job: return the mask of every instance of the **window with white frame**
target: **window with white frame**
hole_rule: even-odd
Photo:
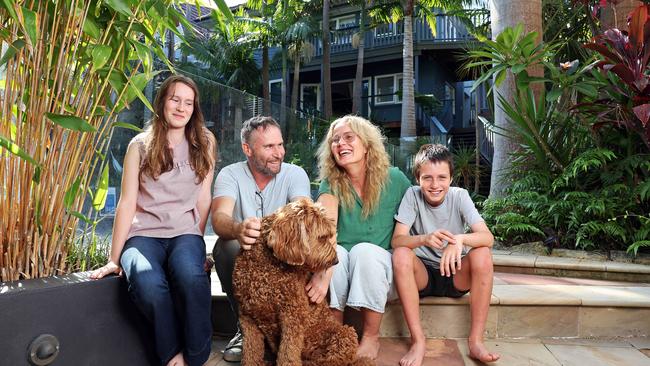
[[[334,30],[332,39],[331,40],[333,44],[342,44],[351,43],[353,31],[347,29],[356,27],[357,25],[356,15],[352,14],[341,17],[334,18],[330,20],[330,29]]]
[[[309,112],[309,111],[313,111],[320,110],[320,95],[321,93],[320,88],[320,84],[301,84],[301,93],[300,97],[301,103],[301,110]]]
[[[356,15],[354,14],[350,14],[352,15],[348,15],[331,19],[330,21],[331,29],[344,29],[353,27],[357,26]]]
[[[401,103],[401,98],[399,97],[397,92],[401,90],[402,84],[402,74],[394,74],[390,75],[375,76],[375,100],[374,98],[375,105],[390,104],[394,104]]]
[[[269,81],[269,88],[270,100],[275,103],[281,103],[281,93],[282,79],[275,79]]]

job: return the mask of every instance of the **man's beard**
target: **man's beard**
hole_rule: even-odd
[[[280,164],[278,168],[278,171],[276,172],[273,171],[264,164],[254,157],[253,156],[252,162],[256,170],[262,174],[267,176],[271,176],[271,177],[276,175],[280,172],[282,163],[280,160]]]

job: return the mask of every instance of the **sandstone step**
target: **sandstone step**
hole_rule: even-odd
[[[486,326],[486,337],[496,339],[513,338],[560,337],[617,337],[646,336],[650,335],[650,322],[644,319],[650,318],[650,286],[586,286],[564,285],[507,285],[494,285],[490,309]],[[469,309],[470,294],[458,299],[428,297],[421,300],[421,321],[427,338],[463,338],[468,336],[470,320]],[[388,307],[382,321],[381,337],[408,337],[409,333],[403,318],[401,306],[397,303],[392,303]]]
[[[493,250],[493,257],[495,272],[532,274],[563,277],[598,279],[618,281],[641,282],[650,283],[650,265],[620,262],[621,261],[596,260],[585,258],[558,257],[538,255],[526,255],[500,250]]]
[[[495,273],[493,292],[486,330],[486,337],[496,339],[554,337],[625,337],[650,335],[650,289],[650,284],[553,277],[521,274]],[[471,293],[459,299],[426,297],[421,300],[421,319],[427,338],[466,338],[469,333],[469,304]],[[227,335],[233,333],[235,325],[226,297],[221,291],[216,274],[213,274],[213,324],[217,334]],[[397,301],[388,305],[382,321],[381,337],[408,337],[409,333],[404,321],[401,306]],[[345,320],[359,328],[361,315],[350,311]]]

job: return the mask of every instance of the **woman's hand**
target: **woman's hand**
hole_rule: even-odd
[[[109,262],[100,268],[96,270],[93,271],[90,276],[91,279],[99,279],[105,277],[106,275],[113,274],[117,274],[121,276],[122,272],[122,271],[121,267],[112,261],[109,261]]]
[[[453,238],[455,239],[453,243],[450,241],[448,245],[443,249],[443,254],[441,258],[440,265],[440,271],[441,275],[449,277],[456,274],[456,271],[461,269],[461,260],[463,248],[463,240],[461,235],[457,235]]]
[[[311,278],[306,287],[307,294],[311,302],[319,304],[323,301],[328,292],[330,279],[326,274],[327,271],[319,271],[321,272],[314,273]]]

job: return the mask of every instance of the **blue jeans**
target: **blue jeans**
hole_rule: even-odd
[[[130,238],[125,244],[120,261],[128,282],[130,296],[137,307],[153,326],[156,351],[162,365],[166,365],[169,360],[182,350],[186,362],[191,366],[200,366],[208,359],[210,352],[212,328],[211,323],[211,291],[209,279],[204,270],[205,254],[205,245],[202,236],[188,234],[170,238],[157,238],[138,236]]]

